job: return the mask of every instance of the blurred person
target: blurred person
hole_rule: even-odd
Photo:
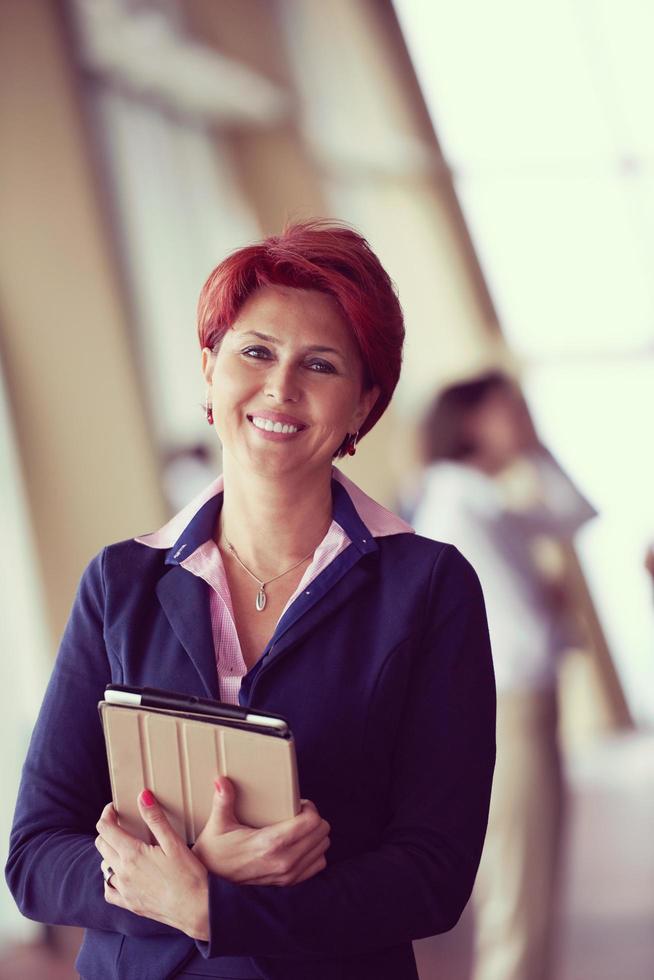
[[[223,474],[160,531],[103,548],[83,575],[25,763],[7,866],[8,881],[22,913],[41,921],[87,928],[77,965],[85,980],[206,976],[289,980],[417,980],[411,940],[452,928],[469,898],[482,849],[494,763],[495,691],[483,598],[475,572],[455,548],[420,537],[333,468],[334,459],[350,454],[386,409],[398,379],[404,333],[402,312],[391,281],[363,237],[343,226],[310,221],[234,253],[213,271],[200,294],[199,331],[208,421],[222,444]],[[233,808],[237,788],[222,776],[217,779],[212,814],[192,849],[176,835],[149,786],[139,794],[139,810],[156,843],[146,846],[119,826],[113,807],[97,704],[109,682],[171,689],[280,713],[294,734],[301,788],[308,796],[296,818],[256,830],[237,823]]]
[[[446,388],[432,401],[420,433],[426,468],[413,522],[419,533],[452,543],[467,557],[479,575],[486,602],[497,689],[497,756],[487,837],[473,895],[475,918],[475,951],[474,980],[545,980],[550,974],[561,847],[563,800],[561,764],[557,736],[557,658],[575,642],[563,581],[544,573],[537,564],[536,551],[544,536],[567,540],[596,513],[539,440],[517,385],[501,372],[491,372]],[[521,461],[530,465],[531,492],[512,502],[502,479]]]

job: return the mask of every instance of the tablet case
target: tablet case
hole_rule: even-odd
[[[202,715],[183,714],[158,708],[124,706],[103,701],[98,705],[104,730],[113,799],[120,825],[130,833],[150,844],[153,838],[138,812],[137,797],[144,788],[150,788],[165,810],[173,827],[188,844],[193,844],[208,819],[214,792],[214,779],[221,774],[233,782],[236,792],[236,818],[251,827],[260,827],[292,817],[300,811],[300,803],[294,743],[291,736],[283,737]]]

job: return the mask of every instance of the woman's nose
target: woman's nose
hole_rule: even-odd
[[[266,396],[280,403],[298,401],[301,392],[297,373],[291,365],[276,365],[267,373],[264,392]]]

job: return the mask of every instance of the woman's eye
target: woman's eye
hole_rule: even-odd
[[[258,346],[251,346],[242,350],[241,353],[251,359],[265,359],[271,356],[270,350],[264,347]]]
[[[313,371],[317,373],[336,373],[335,367],[329,362],[322,360],[315,360],[315,359],[308,362],[307,366]]]

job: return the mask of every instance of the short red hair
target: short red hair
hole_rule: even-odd
[[[201,347],[216,350],[225,333],[235,321],[244,302],[260,287],[277,285],[318,291],[330,295],[335,299],[352,331],[363,365],[364,387],[380,386],[379,397],[360,429],[360,438],[371,429],[386,409],[399,378],[405,330],[402,311],[393,283],[367,242],[362,236],[344,224],[317,219],[291,224],[280,234],[233,252],[214,269],[203,286],[198,303],[198,332]]]

